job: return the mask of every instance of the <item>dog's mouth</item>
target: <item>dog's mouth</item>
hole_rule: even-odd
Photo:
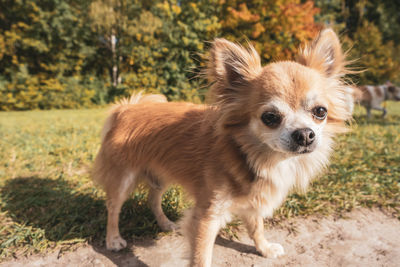
[[[304,146],[292,145],[290,149],[290,152],[293,154],[297,155],[308,154],[314,151],[316,146],[317,145],[313,144],[309,146]]]

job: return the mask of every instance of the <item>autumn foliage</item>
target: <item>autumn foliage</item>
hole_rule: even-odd
[[[302,3],[298,0],[280,0],[276,1],[221,1],[223,10],[222,13],[225,19],[221,21],[223,35],[232,41],[248,38],[266,62],[272,59],[293,59],[297,52],[300,44],[310,40],[314,37],[321,28],[321,25],[317,24],[314,19],[314,15],[318,13],[319,9],[315,7],[313,2],[309,1]]]
[[[362,8],[351,1],[271,0],[207,0],[189,1],[167,0],[91,0],[87,1],[69,0],[0,0],[0,110],[17,110],[88,107],[113,101],[136,90],[164,94],[171,100],[202,101],[207,88],[199,76],[210,41],[217,37],[223,37],[233,41],[243,43],[250,42],[261,55],[263,63],[294,58],[300,45],[312,39],[326,23],[331,24],[341,35],[346,45],[353,48],[352,57],[359,60],[359,66],[372,71],[353,77],[361,83],[377,83],[388,80],[400,82],[399,68],[400,64],[398,30],[400,26],[400,10],[389,1],[380,2],[364,1]]]

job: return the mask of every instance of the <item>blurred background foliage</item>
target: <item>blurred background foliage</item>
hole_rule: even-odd
[[[293,0],[253,0],[245,1],[227,0],[169,1],[151,0],[142,1],[134,0],[0,0],[0,110],[16,110],[87,107],[104,104],[137,90],[162,93],[172,100],[203,101],[206,85],[198,76],[204,64],[204,57],[211,40],[216,37],[224,37],[233,41],[253,43],[265,63],[275,60],[293,59],[300,44],[313,38],[320,29],[327,25],[333,27],[340,35],[346,48],[351,48],[350,58],[358,59],[356,66],[369,70],[354,77],[359,84],[378,84],[389,80],[400,83],[400,7],[395,0],[374,1],[370,0],[327,0],[315,1]]]

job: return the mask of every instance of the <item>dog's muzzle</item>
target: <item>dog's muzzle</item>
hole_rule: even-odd
[[[308,128],[301,128],[303,129],[298,129],[294,131],[291,135],[291,150],[294,152],[302,154],[305,153],[309,153],[313,151],[315,147],[315,137],[316,139],[315,133],[312,129]]]

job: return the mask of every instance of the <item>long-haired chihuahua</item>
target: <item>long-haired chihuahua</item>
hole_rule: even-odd
[[[216,39],[212,44],[206,74],[211,85],[210,92],[212,102],[208,105],[198,105],[187,103],[168,103],[163,96],[137,94],[116,104],[112,109],[102,132],[102,145],[94,164],[93,179],[106,191],[108,215],[106,245],[109,250],[119,250],[126,247],[126,242],[120,235],[118,227],[119,215],[122,205],[140,181],[149,184],[149,203],[162,230],[174,230],[176,225],[166,217],[161,208],[161,196],[169,184],[180,184],[193,199],[195,204],[191,211],[187,214],[183,228],[190,244],[191,266],[211,266],[214,242],[219,230],[236,215],[243,220],[258,252],[263,256],[274,258],[284,254],[284,249],[280,244],[268,242],[264,236],[263,218],[271,216],[292,188],[305,189],[311,179],[320,173],[328,163],[335,135],[346,130],[346,121],[351,119],[353,104],[352,89],[342,80],[346,70],[346,61],[337,36],[331,29],[321,31],[315,40],[301,51],[296,61],[275,62],[262,67],[259,55],[252,46],[246,48],[223,39]]]

